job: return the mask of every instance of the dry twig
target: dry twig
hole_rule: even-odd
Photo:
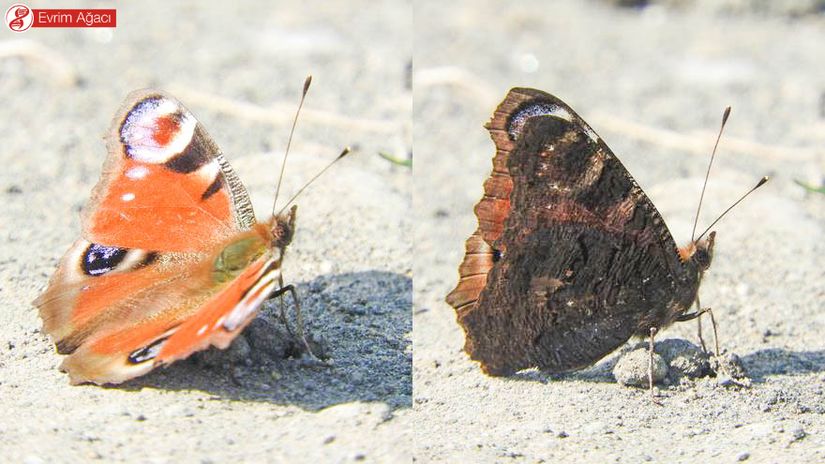
[[[21,58],[25,61],[34,63],[48,69],[47,75],[61,85],[69,86],[76,85],[78,81],[78,77],[75,68],[70,61],[66,59],[60,54],[40,43],[35,41],[23,39],[0,42],[0,59],[9,58]]]

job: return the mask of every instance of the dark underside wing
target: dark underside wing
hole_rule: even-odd
[[[656,209],[608,147],[567,105],[549,94],[530,89],[512,89],[488,126],[497,148],[492,176],[485,184],[485,195],[476,207],[480,229],[467,241],[467,254],[460,270],[462,280],[446,300],[455,307],[467,337],[465,349],[491,375],[507,375],[524,368],[538,367],[555,373],[587,367],[617,348],[635,334],[646,335],[651,327],[664,328],[693,303],[698,287],[697,271],[692,263],[679,261],[675,243]]]

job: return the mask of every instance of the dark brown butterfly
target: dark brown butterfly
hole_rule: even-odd
[[[633,335],[646,336],[677,321],[693,319],[703,311],[688,312],[696,300],[702,274],[711,265],[715,233],[705,234],[678,249],[660,213],[607,145],[570,107],[556,97],[536,89],[514,88],[509,92],[486,126],[496,146],[491,177],[484,184],[484,196],[474,208],[480,225],[466,243],[466,255],[459,269],[460,282],[445,300],[454,307],[466,335],[465,351],[490,375],[508,375],[520,369],[536,367],[552,372],[570,371],[589,366],[622,345]]]

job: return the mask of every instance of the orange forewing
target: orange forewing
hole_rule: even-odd
[[[184,252],[208,250],[216,244],[254,224],[254,217],[246,191],[207,132],[187,109],[173,97],[158,91],[137,91],[130,95],[113,122],[107,145],[109,152],[100,181],[94,190],[83,217],[83,236],[91,242],[127,248]]]
[[[207,248],[217,240],[230,236],[236,231],[232,216],[231,199],[225,191],[209,196],[206,200],[201,200],[202,195],[214,180],[199,174],[182,174],[167,169],[161,165],[153,165],[125,159],[119,167],[122,172],[136,172],[135,168],[141,168],[142,178],[133,179],[119,173],[109,185],[95,207],[88,215],[88,229],[85,234],[90,241],[97,243],[116,244],[121,247],[168,251],[192,251]]]

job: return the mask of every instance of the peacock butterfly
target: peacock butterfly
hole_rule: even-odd
[[[484,183],[484,195],[475,207],[479,226],[466,242],[466,254],[459,268],[460,282],[445,299],[455,310],[466,335],[465,351],[490,375],[509,375],[520,369],[535,367],[551,372],[565,372],[589,366],[622,345],[633,335],[648,336],[674,322],[694,319],[706,311],[698,305],[698,291],[703,273],[711,265],[715,231],[702,240],[704,233],[682,248],[678,248],[659,212],[608,146],[568,105],[552,95],[535,89],[515,88],[509,92],[486,126],[496,147],[491,176]],[[699,310],[688,313],[695,301]],[[764,177],[751,192],[768,179]]]
[[[44,293],[32,303],[39,309],[45,331],[53,338],[59,354],[67,355],[60,368],[70,375],[71,383],[118,383],[145,374],[159,365],[166,365],[212,345],[224,349],[252,321],[265,300],[289,291],[296,297],[293,285],[284,286],[281,271],[282,258],[295,230],[296,206],[283,213],[274,212],[269,221],[257,222],[246,189],[202,125],[177,99],[161,91],[142,90],[131,93],[114,119],[108,142],[108,157],[82,217],[82,234],[61,260]],[[310,82],[309,77],[304,86],[304,97]]]

